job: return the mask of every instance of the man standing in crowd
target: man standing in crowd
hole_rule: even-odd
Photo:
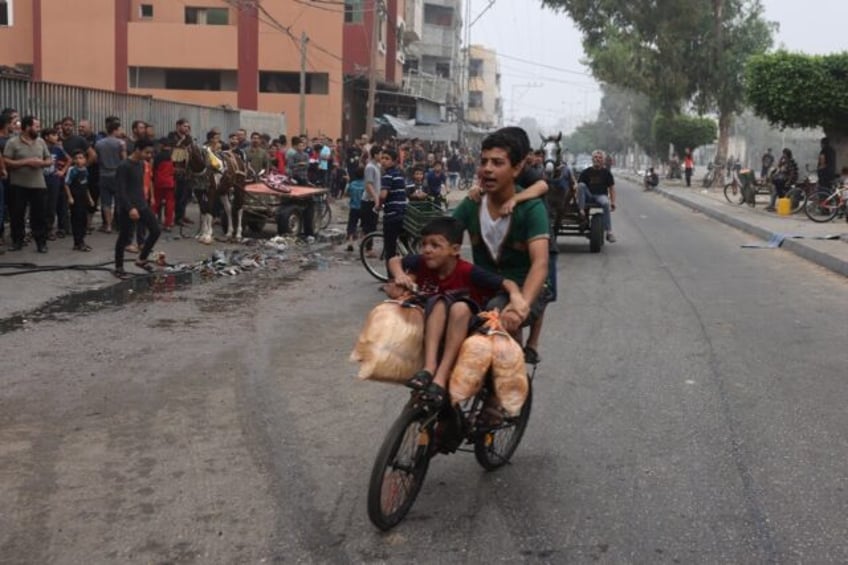
[[[820,141],[821,149],[818,159],[817,172],[819,186],[830,189],[836,177],[836,160],[834,148],[831,146],[829,138],[825,137]]]
[[[149,140],[143,139],[136,143],[132,154],[118,166],[115,177],[117,212],[119,232],[115,247],[115,276],[122,278],[128,277],[123,267],[125,249],[132,239],[134,221],[145,228],[147,235],[135,264],[138,267],[149,271],[153,268],[148,259],[153,248],[161,233],[157,219],[150,209],[144,193],[145,173],[145,163],[152,159],[153,145]]]
[[[268,172],[271,167],[270,160],[267,149],[262,146],[260,133],[252,132],[250,138],[250,146],[247,152],[247,161],[254,174],[258,174],[263,171]]]
[[[9,177],[5,161],[2,157],[5,146],[9,139],[13,136],[12,125],[13,114],[16,115],[16,110],[8,108],[0,112],[0,254],[5,244],[5,220],[6,210],[10,202],[8,184]]]
[[[47,226],[45,209],[47,192],[43,169],[53,163],[45,141],[39,137],[40,123],[35,116],[25,116],[21,121],[22,134],[8,140],[3,151],[5,165],[9,172],[13,208],[11,212],[12,250],[17,251],[23,249],[25,234],[25,220],[27,204],[29,205],[31,230],[39,253],[47,253]]]
[[[139,120],[132,121],[131,130],[131,139],[128,140],[126,150],[127,154],[131,154],[134,150],[135,143],[141,139],[148,139],[147,132],[148,125],[146,122]]]
[[[113,226],[114,209],[116,189],[116,173],[118,166],[127,156],[125,144],[120,138],[121,134],[121,126],[119,122],[112,121],[107,124],[107,137],[96,142],[95,147],[99,168],[99,179],[101,203],[105,233],[111,233]]]
[[[764,179],[767,177],[769,172],[774,164],[774,156],[772,153],[772,149],[768,147],[767,152],[762,155],[761,162],[761,178]]]
[[[382,176],[380,165],[378,161],[381,151],[380,147],[375,145],[372,149],[370,154],[370,158],[364,170],[364,174],[365,190],[362,199],[360,212],[362,229],[364,234],[369,234],[377,230],[378,216],[377,204],[380,199]],[[373,251],[369,249],[365,252],[369,257],[373,255]]]
[[[177,225],[189,225],[194,223],[185,214],[191,195],[191,189],[187,171],[188,153],[187,147],[195,143],[191,137],[191,126],[186,118],[180,118],[176,123],[176,130],[172,134],[173,142],[171,159],[173,163],[176,186],[175,196],[176,198],[175,221]]]

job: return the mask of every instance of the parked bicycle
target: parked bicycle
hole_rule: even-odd
[[[786,192],[785,197],[790,199],[791,213],[795,214],[801,211],[806,205],[809,196],[816,193],[819,188],[816,177],[811,176],[811,171],[809,165],[806,165],[807,174],[804,179],[798,182]]]
[[[421,392],[413,391],[409,400],[385,437],[372,468],[367,498],[368,515],[374,525],[385,531],[397,525],[408,513],[422,487],[431,459],[438,454],[450,454],[458,451],[473,452],[478,463],[489,472],[509,463],[523,436],[529,420],[532,404],[532,385],[537,366],[533,364],[528,376],[529,384],[528,395],[519,415],[513,418],[504,417],[492,418],[489,408],[494,400],[490,371],[480,392],[461,405],[454,407],[449,403],[434,411]]]
[[[403,256],[418,253],[420,246],[420,232],[424,225],[433,218],[443,216],[446,212],[440,203],[428,200],[422,201],[412,201],[408,203],[404,217],[403,230],[397,242],[398,255]],[[359,248],[360,259],[367,272],[382,282],[388,281],[387,260],[384,250],[384,241],[382,229],[378,230],[365,236],[360,243]]]
[[[828,222],[833,220],[839,216],[845,216],[848,203],[848,186],[842,186],[834,190],[821,189],[809,196],[804,206],[804,210],[809,219],[815,222],[822,223]]]

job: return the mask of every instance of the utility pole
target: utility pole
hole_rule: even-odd
[[[300,129],[297,134],[308,134],[306,123],[306,80],[307,46],[309,39],[304,30],[301,35],[300,46],[301,55],[300,70],[300,78],[299,121]]]
[[[369,80],[366,119],[366,134],[369,139],[372,137],[375,123],[375,105],[377,73],[377,64],[379,48],[378,44],[379,40],[379,27],[381,23],[383,12],[383,0],[373,0],[374,4],[374,9],[372,13],[371,46],[369,70]]]

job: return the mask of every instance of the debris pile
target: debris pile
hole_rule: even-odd
[[[260,270],[277,270],[293,260],[292,255],[296,255],[301,263],[312,264],[319,268],[326,265],[327,260],[318,253],[308,253],[308,247],[311,242],[291,237],[278,236],[268,240],[247,240],[244,247],[229,249],[216,249],[207,258],[191,263],[168,264],[163,271],[169,273],[194,272],[203,277],[237,276],[242,273]]]

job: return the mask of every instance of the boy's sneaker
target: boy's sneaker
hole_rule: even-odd
[[[608,232],[606,235],[606,241],[610,243],[613,243],[617,241],[616,237],[615,236],[612,232]]]

